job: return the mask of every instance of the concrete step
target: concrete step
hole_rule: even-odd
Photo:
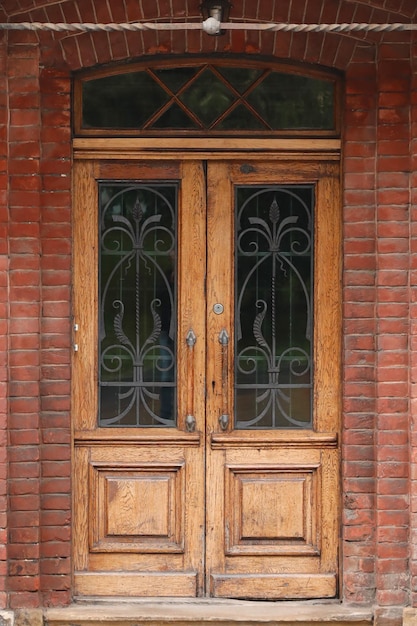
[[[44,610],[44,618],[46,626],[97,626],[101,625],[114,626],[188,626],[194,624],[200,626],[322,626],[370,626],[373,622],[372,611],[348,606],[335,602],[262,602],[207,599],[185,599],[159,598],[157,599],[124,599],[108,601],[91,599],[77,603],[65,608],[52,608]]]

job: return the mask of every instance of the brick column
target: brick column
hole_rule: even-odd
[[[70,392],[71,328],[71,132],[70,123],[70,75],[53,70],[43,70],[40,81],[42,118],[40,175],[42,184],[40,233],[42,254],[40,266],[42,279],[41,286],[41,337],[40,352],[41,434],[41,459],[42,467],[41,490],[41,587],[44,606],[54,606],[69,603],[71,596],[71,447]]]
[[[344,260],[343,274],[344,286],[344,337],[343,464],[342,468],[344,507],[342,522],[343,526],[343,571],[342,592],[346,602],[369,604],[374,603],[375,591],[375,465],[374,461],[375,411],[375,269],[376,258],[375,201],[376,135],[375,125],[376,95],[375,64],[371,58],[366,62],[351,63],[346,79],[346,102],[344,160],[345,181],[343,214]]]
[[[8,112],[6,71],[7,67],[7,53],[6,38],[3,34],[0,38],[0,608],[5,608],[7,604],[6,591],[7,559],[7,417],[8,411],[7,388],[8,330],[9,319],[8,308],[8,237],[7,176],[8,166],[7,162],[8,150]]]
[[[401,624],[402,608],[409,603],[409,341],[409,271],[410,249],[409,229],[410,177],[410,48],[407,42],[394,45],[381,45],[378,49],[378,158],[376,174],[377,203],[376,210],[377,241],[376,354],[377,423],[375,436],[376,466],[376,604],[380,607],[376,612],[377,623]]]
[[[10,607],[38,607],[40,602],[39,593],[40,573],[39,569],[40,513],[40,395],[40,300],[41,296],[40,251],[40,135],[39,50],[35,35],[9,35],[8,59],[9,131],[9,194],[8,199],[10,216],[9,235],[10,272],[9,405],[9,557],[8,586]]]
[[[410,563],[411,585],[411,603],[413,607],[417,607],[417,35],[414,35],[411,53],[412,69],[411,101],[412,105],[411,114],[411,139],[410,143],[411,153],[411,188],[410,221],[411,225],[410,236],[410,355],[410,402],[411,422],[410,426],[411,438],[411,462],[410,475],[411,511],[410,534]],[[417,610],[413,612],[417,618]]]

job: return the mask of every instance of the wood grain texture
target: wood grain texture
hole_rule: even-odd
[[[318,521],[319,513],[318,507],[320,478],[318,466],[280,467],[275,465],[256,467],[246,466],[226,466],[226,524],[228,531],[226,535],[226,553],[230,555],[319,555]]]
[[[178,331],[179,347],[178,352],[179,410],[180,430],[185,431],[185,415],[192,410],[196,421],[196,430],[205,433],[205,352],[206,338],[205,315],[206,239],[206,190],[203,163],[190,161],[181,165],[182,176],[179,201],[180,205],[178,231],[179,242],[178,247],[179,300],[178,311]],[[191,329],[197,339],[190,355],[190,349],[186,342],[187,336]]]
[[[314,292],[315,346],[315,430],[320,431],[332,430],[338,432],[340,428],[341,404],[341,387],[342,375],[341,370],[342,332],[341,319],[342,285],[341,276],[342,250],[341,227],[341,206],[339,190],[338,168],[327,164],[317,184],[315,243],[315,266],[314,270],[315,280]]]
[[[336,576],[332,574],[319,574],[315,575],[309,574],[298,574],[270,576],[261,574],[257,576],[244,575],[230,576],[214,576],[212,581],[213,595],[218,597],[246,598],[245,589],[251,589],[251,597],[261,599],[298,598],[333,597],[336,592]]]
[[[161,596],[202,596],[272,598],[332,597],[336,594],[338,565],[340,400],[341,290],[340,283],[341,243],[338,166],[332,159],[323,162],[314,151],[319,146],[337,156],[335,140],[281,140],[267,144],[271,150],[294,148],[295,152],[268,160],[261,148],[265,143],[235,139],[227,148],[230,159],[211,152],[206,167],[191,151],[181,163],[174,149],[183,143],[164,139],[158,148],[172,150],[163,161],[153,140],[77,140],[80,158],[75,171],[75,206],[74,311],[81,321],[78,341],[82,350],[74,357],[75,493],[74,551],[76,594],[83,595]],[[178,429],[98,429],[96,425],[97,401],[97,272],[90,269],[97,268],[97,180],[179,180],[177,365],[178,369]],[[315,187],[314,348],[314,426],[313,430],[257,431],[233,430],[234,320],[234,185],[311,184]],[[209,150],[211,143],[186,139],[185,150]],[[91,163],[84,157],[94,153],[111,156],[116,160]],[[186,432],[186,416],[192,413],[196,420],[196,432]],[[223,329],[230,335],[227,350],[223,350],[218,338]],[[227,411],[231,418],[224,432],[218,418]],[[191,350],[185,339],[192,329],[197,341]],[[250,145],[260,151],[254,157],[240,153]],[[223,304],[223,313],[216,315],[213,305]],[[215,149],[226,149],[219,139],[214,141]]]
[[[91,542],[90,551],[95,552],[135,552],[150,553],[183,552],[185,540],[184,535],[185,488],[184,481],[184,462],[177,465],[155,463],[120,464],[117,468],[111,464],[90,464],[90,498]]]
[[[224,549],[225,541],[225,522],[224,464],[225,460],[224,451],[220,450],[214,455],[210,445],[210,439],[213,433],[222,432],[219,421],[226,404],[230,413],[228,431],[232,429],[233,409],[233,368],[232,364],[233,346],[233,317],[234,295],[233,262],[234,219],[233,204],[233,188],[229,173],[229,164],[225,162],[208,163],[207,174],[208,178],[207,191],[208,195],[207,220],[207,370],[206,404],[207,416],[206,432],[207,436],[207,461],[206,465],[207,495],[206,541],[207,545],[207,559],[206,563],[207,577],[212,572],[224,571],[226,565]],[[225,388],[224,371],[224,356],[219,338],[222,331],[226,331],[229,337],[228,356],[228,388]],[[217,315],[213,309],[215,303],[223,306],[223,313]]]
[[[74,586],[76,594],[82,596],[120,596],[153,597],[163,596],[178,597],[194,597],[196,593],[197,574],[190,572],[175,572],[157,573],[149,571],[140,573],[112,572],[88,573],[79,573],[74,576]]]
[[[75,561],[75,593],[81,595],[153,595],[194,596],[201,592],[204,537],[204,442],[200,432],[185,433],[184,421],[190,387],[182,384],[179,394],[179,427],[155,429],[99,428],[97,424],[97,393],[98,305],[97,301],[98,181],[178,181],[180,186],[178,226],[179,236],[178,272],[179,276],[178,366],[181,380],[188,380],[189,375],[183,376],[186,359],[185,330],[192,326],[199,337],[191,388],[191,400],[198,416],[200,430],[204,431],[205,308],[201,304],[204,297],[205,255],[205,190],[202,164],[188,164],[182,169],[178,161],[150,161],[135,162],[82,162],[78,164],[75,179],[75,267],[74,278],[75,312],[80,317],[79,350],[74,361],[74,439],[75,449],[74,478],[76,482],[74,547]],[[190,280],[188,268],[195,263],[195,276]]]
[[[318,139],[298,139],[290,138],[274,139],[268,138],[264,139],[236,138],[227,137],[223,138],[159,138],[77,138],[73,140],[74,155],[76,159],[91,158],[104,159],[125,155],[125,159],[149,159],[148,151],[154,151],[159,159],[166,158],[166,151],[172,151],[171,159],[177,160],[180,153],[182,158],[197,159],[191,153],[187,158],[187,150],[198,151],[208,154],[208,158],[219,159],[219,155],[215,151],[227,151],[227,159],[242,158],[242,154],[236,154],[237,151],[254,152],[248,156],[252,159],[261,158],[265,160],[265,155],[272,152],[285,153],[287,157],[304,159],[310,151],[317,163],[317,152],[341,153],[341,140],[328,138]],[[222,154],[221,158],[225,158]]]
[[[271,161],[209,163],[208,209],[207,370],[207,405],[208,413],[207,474],[208,486],[207,509],[207,570],[210,576],[210,594],[223,597],[286,598],[331,597],[336,594],[337,567],[338,483],[337,451],[340,416],[340,389],[337,377],[340,357],[337,349],[339,338],[340,289],[338,284],[340,244],[337,168],[333,164],[294,160],[287,163]],[[315,190],[316,255],[314,292],[315,304],[315,346],[313,357],[316,364],[314,390],[314,431],[235,431],[230,424],[227,432],[221,432],[216,421],[224,403],[221,394],[221,353],[214,339],[222,327],[230,328],[231,343],[229,350],[233,355],[233,278],[234,274],[233,227],[233,189],[236,184],[248,185],[311,184]],[[212,303],[217,301],[225,305],[225,313],[217,317],[211,314]],[[229,362],[229,388],[233,389],[233,363]],[[331,408],[329,397],[335,401]]]
[[[89,525],[88,512],[89,490],[88,474],[89,458],[89,450],[85,448],[81,449],[75,447],[73,461],[73,508],[74,512],[73,525],[73,553],[74,569],[80,571],[88,569],[89,537]]]
[[[73,214],[74,259],[73,264],[73,318],[79,329],[74,335],[74,343],[78,343],[78,352],[73,351],[72,371],[72,400],[73,422],[75,430],[95,429],[97,414],[97,323],[98,273],[93,269],[97,267],[98,220],[97,215],[98,193],[95,177],[95,164],[87,162],[74,164],[73,193],[74,200]]]

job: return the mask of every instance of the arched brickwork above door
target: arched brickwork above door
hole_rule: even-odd
[[[373,55],[374,44],[380,41],[395,40],[396,34],[355,34],[347,35],[325,34],[262,33],[239,30],[228,33],[221,37],[211,37],[199,30],[195,31],[123,33],[29,33],[9,32],[10,41],[40,41],[41,65],[59,67],[72,70],[155,54],[212,53],[239,53],[271,55],[280,58],[312,62],[344,70],[352,59],[363,60]],[[165,20],[172,18],[177,21],[199,21],[200,13],[198,0],[177,0],[173,3],[163,0],[148,3],[141,0],[126,0],[104,3],[97,0],[3,0],[0,15],[3,21],[120,23],[124,22]],[[346,22],[383,23],[412,21],[417,11],[414,0],[305,0],[298,2],[291,0],[246,2],[237,0],[233,4],[232,21],[304,23],[342,23]]]

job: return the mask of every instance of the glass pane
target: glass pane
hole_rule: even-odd
[[[217,130],[266,130],[266,126],[250,111],[245,106],[241,105],[235,108],[227,117],[214,127]]]
[[[216,67],[216,70],[223,75],[230,84],[241,94],[242,94],[254,83],[257,78],[259,78],[264,70],[251,68],[227,67]]]
[[[219,123],[217,130],[226,132],[233,130],[249,131],[310,130],[334,130],[335,96],[335,81],[271,71],[267,68],[250,68],[231,66],[215,66],[198,65],[181,67],[149,69],[82,81],[82,126],[84,130],[91,129],[150,130],[147,121],[156,119],[163,106],[169,109],[152,125],[152,129],[193,131],[210,129],[224,114],[226,118]],[[253,108],[263,123],[250,114],[248,104]],[[181,112],[177,104],[179,98],[187,111]],[[193,116],[199,120],[200,124],[192,122]],[[234,110],[228,110],[238,104]]]
[[[199,128],[195,122],[190,118],[178,104],[174,104],[157,119],[149,128],[162,129],[172,129],[172,130],[180,128],[185,129],[194,129]]]
[[[330,129],[334,127],[333,110],[334,88],[332,82],[301,76],[271,72],[248,96],[248,101],[272,129]]]
[[[108,182],[99,185],[100,211],[100,266],[99,289],[100,314],[99,371],[99,426],[174,426],[176,411],[176,241],[177,185],[172,183],[144,184],[118,183]]]
[[[181,101],[201,120],[206,127],[209,127],[221,114],[225,112],[235,99],[230,89],[226,87],[222,81],[213,74],[210,70],[206,70],[196,78],[180,97]]]
[[[154,73],[175,95],[181,87],[193,77],[194,77],[200,67],[176,67],[174,68],[168,68],[153,70]]]
[[[312,248],[313,244],[312,223],[313,190],[312,186],[243,186],[236,189],[236,283],[235,337],[235,421],[237,429],[260,429],[311,428],[312,424]]]
[[[137,129],[141,128],[153,113],[169,100],[168,94],[145,72],[125,73],[89,81],[83,83],[83,128],[104,128]]]

